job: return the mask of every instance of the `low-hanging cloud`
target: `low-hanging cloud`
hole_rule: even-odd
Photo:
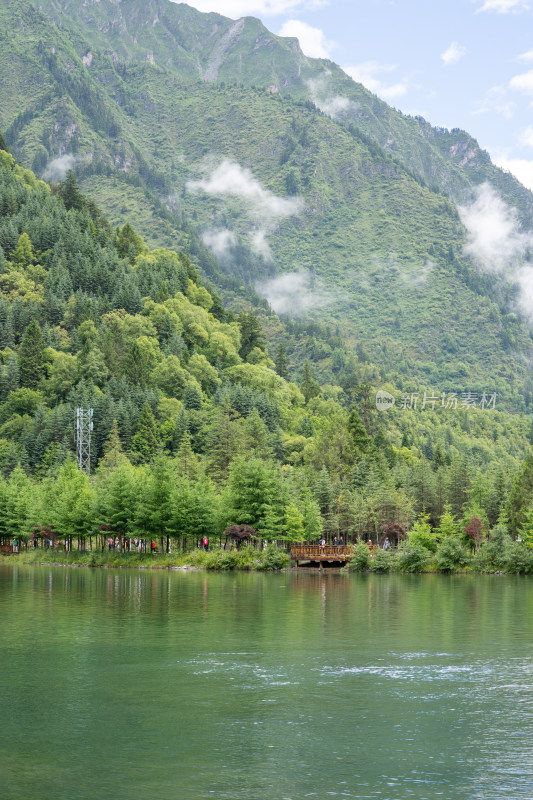
[[[310,94],[310,98],[317,108],[332,119],[336,119],[342,114],[350,111],[355,112],[359,107],[357,103],[341,95],[336,94],[332,91],[331,82],[331,72],[325,71],[316,77],[308,80],[307,84]]]
[[[250,170],[228,159],[224,159],[219,165],[212,170],[208,176],[198,181],[187,181],[187,189],[192,192],[203,191],[209,195],[230,196],[241,198],[248,203],[253,213],[258,219],[265,217],[272,219],[291,216],[299,213],[303,205],[301,199],[296,197],[279,197],[263,187]]]
[[[516,211],[505,203],[490,184],[484,183],[476,188],[474,202],[458,207],[461,219],[468,232],[468,242],[464,250],[482,268],[495,273],[506,273],[515,269],[521,261],[531,244],[532,237],[531,233],[521,231]]]
[[[191,192],[201,192],[214,196],[239,198],[246,204],[248,214],[252,223],[252,229],[249,234],[251,246],[255,253],[267,260],[271,260],[271,252],[266,238],[279,220],[298,215],[305,208],[302,199],[294,196],[281,197],[264,188],[250,170],[228,159],[224,159],[221,163],[209,170],[207,175],[200,180],[187,182],[186,187]],[[228,245],[227,235],[225,241],[219,237],[210,243]]]
[[[263,282],[258,282],[254,285],[258,293],[267,299],[272,309],[278,314],[285,314],[293,316],[298,316],[308,310],[328,305],[334,301],[334,295],[317,282],[307,269],[284,274]]]
[[[62,180],[66,177],[67,172],[75,167],[73,166],[81,159],[71,154],[65,154],[50,161],[46,166],[42,176],[45,180],[54,182]]]
[[[522,231],[516,211],[505,203],[490,184],[486,183],[476,188],[476,193],[473,203],[458,208],[461,219],[467,230],[469,240],[464,250],[480,268],[502,276],[516,285],[518,289],[517,308],[526,318],[533,325],[533,265],[525,260],[533,245],[533,231]]]
[[[237,243],[237,237],[233,232],[227,229],[211,229],[203,232],[202,237],[203,244],[219,259],[224,260],[228,258],[232,249]]]

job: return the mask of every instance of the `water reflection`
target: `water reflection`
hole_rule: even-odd
[[[223,574],[4,567],[0,569],[1,655],[10,690],[6,692],[0,755],[3,774],[2,799],[113,798],[246,800],[317,797],[369,797],[390,800],[530,798],[533,789],[532,732],[532,582],[523,578],[456,576],[343,576],[328,574]]]

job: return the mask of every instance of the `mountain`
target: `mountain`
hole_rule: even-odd
[[[495,391],[513,411],[527,410],[531,397],[530,361],[533,354],[530,332],[517,311],[516,290],[499,276],[477,269],[465,249],[469,241],[454,200],[465,203],[473,186],[489,182],[525,224],[532,209],[531,193],[495,166],[464,132],[436,130],[423,121],[403,116],[358,85],[332,63],[305,58],[295,40],[277,38],[251,17],[237,22],[162,0],[89,3],[42,0],[38,9],[28,3],[3,0],[0,4],[0,65],[5,79],[0,87],[0,125],[15,156],[52,181],[74,166],[84,192],[97,201],[114,226],[130,219],[151,245],[190,250],[203,273],[235,307],[252,300],[254,286],[280,312],[298,313],[329,324],[356,353],[360,375],[368,364],[379,365],[371,380],[391,380],[402,391],[415,391],[425,386],[446,391]],[[332,346],[319,346],[315,365],[325,379],[331,380],[336,370]]]
[[[68,25],[80,31],[93,46],[117,62],[140,63],[147,61],[175,75],[183,82],[219,82],[267,88],[272,92],[302,100],[310,100],[343,126],[354,125],[432,187],[455,198],[462,198],[466,190],[487,180],[495,186],[506,201],[517,206],[525,223],[529,225],[533,209],[533,195],[511,175],[496,167],[474,139],[462,130],[433,127],[421,117],[407,116],[392,108],[352,79],[337,65],[329,60],[309,58],[303,54],[297,39],[275,36],[257,18],[247,17],[234,21],[217,14],[203,14],[185,4],[159,0],[116,0],[92,2],[84,0],[43,0],[37,5],[60,25]],[[79,40],[77,50],[81,58],[92,59],[93,53],[85,50],[86,42]]]

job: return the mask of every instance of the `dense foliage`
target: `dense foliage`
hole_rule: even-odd
[[[432,554],[434,538],[463,537],[442,555],[450,563],[461,563],[463,546],[478,550],[497,521],[508,514],[511,534],[529,540],[533,463],[527,453],[527,420],[495,410],[395,410],[386,416],[376,411],[371,384],[355,383],[365,363],[354,362],[350,380],[339,368],[339,385],[319,385],[312,362],[306,362],[295,383],[279,348],[274,363],[269,354],[260,320],[251,311],[235,315],[225,310],[213,290],[201,282],[188,255],[149,247],[128,223],[114,230],[95,206],[80,193],[73,175],[53,189],[17,164],[10,154],[0,149],[0,516],[0,535],[6,537],[39,535],[60,538],[143,536],[190,545],[205,535],[219,537],[230,524],[250,524],[264,541],[316,540],[320,535],[382,539],[384,524],[390,532],[410,530],[409,548],[398,557],[408,564],[421,564],[420,549]],[[75,408],[94,408],[90,478],[75,467]],[[287,342],[298,333],[273,320]],[[324,332],[318,327],[313,331],[319,345]]]
[[[262,304],[254,291],[277,272],[299,273],[304,286],[291,296],[290,310],[301,301],[308,314],[303,337],[280,329],[270,317],[263,326],[274,356],[282,343],[291,374],[299,376],[308,358],[320,383],[340,383],[346,392],[358,384],[392,380],[400,391],[496,391],[499,405],[515,413],[529,410],[533,395],[529,365],[533,350],[530,333],[515,312],[513,288],[475,269],[464,252],[465,232],[452,199],[465,198],[470,187],[488,180],[529,225],[532,194],[495,167],[466,133],[433,129],[426,122],[402,116],[347,77],[338,67],[303,57],[294,42],[273,36],[256,20],[245,18],[240,34],[223,46],[234,22],[163,0],[132,0],[126,4],[69,2],[68,13],[58,0],[37,3],[0,1],[1,54],[0,121],[8,144],[23,164],[55,180],[66,163],[74,167],[84,192],[100,205],[114,227],[132,222],[151,247],[185,250],[231,308]],[[226,188],[209,193],[198,187],[226,159],[248,183],[248,194]],[[343,97],[345,111],[332,118],[321,112],[328,98]],[[277,209],[291,207],[296,213],[277,216]]]

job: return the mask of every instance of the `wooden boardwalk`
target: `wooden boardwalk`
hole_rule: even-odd
[[[341,566],[347,561],[351,560],[352,554],[352,547],[344,545],[327,545],[323,546],[317,545],[293,545],[291,548],[291,557],[297,567],[302,563],[306,562],[323,566],[324,562],[334,564]]]

